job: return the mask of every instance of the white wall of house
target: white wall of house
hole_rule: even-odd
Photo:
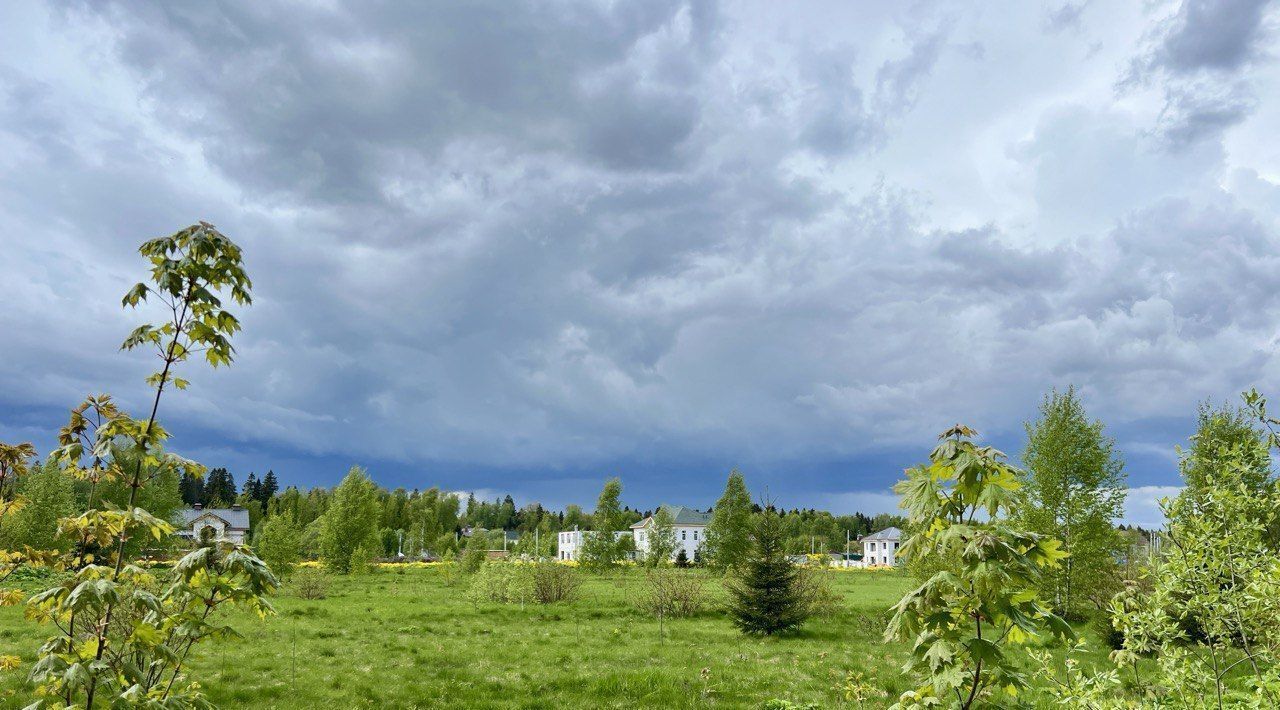
[[[582,549],[588,536],[596,534],[592,531],[571,530],[558,533],[558,541],[557,560],[579,560]],[[629,531],[618,531],[614,533],[616,539],[631,535]]]
[[[901,540],[895,539],[863,540],[863,562],[865,566],[880,566],[884,565],[891,566],[896,564],[896,555]]]
[[[672,527],[675,533],[675,545],[671,559],[674,560],[678,558],[680,550],[683,549],[687,558],[691,563],[695,560],[699,550],[705,542],[706,536],[706,526],[698,525],[677,525]],[[650,547],[650,531],[648,526],[632,530],[638,558],[642,558],[648,555]]]

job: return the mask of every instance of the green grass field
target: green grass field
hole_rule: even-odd
[[[907,648],[881,641],[888,610],[911,584],[909,577],[894,571],[831,572],[828,578],[844,600],[840,611],[829,618],[814,619],[800,635],[775,639],[746,638],[735,630],[718,604],[725,596],[718,580],[707,577],[711,608],[696,618],[659,621],[637,610],[634,601],[645,583],[642,570],[627,569],[606,577],[589,576],[576,602],[543,606],[473,603],[466,594],[466,579],[451,584],[439,568],[406,568],[332,580],[327,599],[300,600],[287,584],[274,601],[279,616],[262,621],[246,615],[233,618],[242,639],[213,641],[201,647],[193,669],[212,701],[224,707],[285,708],[647,708],[760,707],[772,697],[823,707],[857,707],[842,692],[850,674],[859,674],[876,689],[864,707],[884,707],[913,684],[900,670]],[[0,642],[30,665],[36,647],[48,630],[23,619],[20,607],[0,609]],[[22,707],[21,669],[5,680],[6,707]]]

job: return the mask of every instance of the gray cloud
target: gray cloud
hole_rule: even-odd
[[[1226,129],[1243,121],[1252,113],[1258,103],[1251,83],[1239,76],[1252,66],[1273,57],[1264,49],[1274,30],[1268,14],[1271,4],[1268,0],[1231,0],[1226,2],[1183,0],[1172,15],[1166,18],[1149,37],[1146,46],[1132,62],[1119,86],[1127,89],[1151,83],[1162,85],[1165,105],[1159,116],[1155,130],[1176,151],[1203,140],[1215,141]]]
[[[1046,38],[1040,10],[972,15],[962,6],[929,6],[842,25],[820,11],[788,13],[757,26],[763,7],[676,2],[562,7],[535,4],[311,6],[76,6],[4,17],[61,54],[60,64],[37,63],[22,44],[0,53],[0,245],[6,253],[0,395],[8,410],[66,406],[88,390],[134,391],[146,364],[113,351],[136,317],[114,307],[140,267],[130,251],[139,240],[206,217],[244,244],[258,291],[231,371],[201,374],[166,415],[225,441],[296,456],[326,454],[477,466],[568,467],[659,460],[830,461],[896,446],[921,448],[932,432],[960,418],[998,434],[1016,431],[1044,388],[1073,382],[1122,430],[1248,386],[1280,382],[1273,360],[1277,212],[1266,154],[1228,151],[1223,140],[1269,103],[1250,70],[1259,55],[1221,65],[1247,85],[1163,83],[1153,97],[1134,89],[1117,103],[1106,78],[1058,86],[1063,51],[1086,57],[1081,76],[1109,77],[1150,27],[1117,28],[1091,4],[1088,25]],[[1151,49],[1150,72],[1183,80],[1171,57]],[[29,425],[0,415],[0,434]],[[1014,53],[1025,66],[996,71]],[[1092,36],[1093,17],[1114,36]]]
[[[1261,54],[1264,39],[1268,36],[1263,26],[1264,13],[1271,0],[1185,0],[1170,25],[1152,59],[1152,63],[1177,73],[1189,73],[1204,69],[1219,70],[1235,70]]]

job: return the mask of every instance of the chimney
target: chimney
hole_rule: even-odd
[[[194,510],[198,511],[202,510],[202,503],[197,502],[192,505]]]

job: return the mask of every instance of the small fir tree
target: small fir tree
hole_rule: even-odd
[[[259,493],[258,499],[263,503],[264,511],[279,490],[279,486],[277,478],[273,471],[269,470],[260,482]]]
[[[806,621],[809,611],[800,590],[798,569],[786,558],[783,545],[784,531],[780,517],[773,510],[766,510],[757,517],[750,539],[752,545],[749,556],[742,564],[737,578],[728,585],[730,596],[729,612],[734,623],[744,633],[760,635],[774,635],[796,630]]]

